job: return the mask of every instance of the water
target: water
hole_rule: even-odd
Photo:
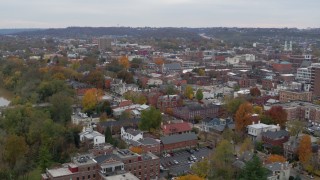
[[[10,104],[10,101],[2,97],[0,97],[0,107],[7,106]]]
[[[3,88],[0,87],[0,107],[7,106],[10,104],[10,100],[13,96],[13,95],[12,93],[8,91]]]

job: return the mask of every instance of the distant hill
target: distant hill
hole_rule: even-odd
[[[27,29],[0,29],[0,35],[7,35],[19,33],[23,32],[27,32],[38,31],[42,29],[29,29],[25,28]]]

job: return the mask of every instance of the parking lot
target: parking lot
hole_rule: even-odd
[[[168,172],[173,175],[177,175],[186,173],[191,170],[190,169],[190,168],[193,163],[187,158],[190,158],[192,154],[191,153],[186,150],[182,150],[184,151],[175,152],[172,157],[161,157],[161,164],[166,171],[162,172],[163,176],[168,174]],[[202,159],[203,158],[207,157],[211,154],[212,150],[207,148],[208,147],[203,147],[205,148],[200,148],[199,151],[195,151],[193,154],[197,159],[196,161],[198,161]],[[174,160],[178,161],[178,164],[176,164],[175,165]]]

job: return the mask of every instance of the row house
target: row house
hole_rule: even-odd
[[[176,134],[168,136],[164,136],[160,138],[161,142],[161,152],[169,152],[176,151],[184,149],[188,149],[193,148],[197,146],[198,140],[197,135],[194,133],[186,133],[182,134]]]

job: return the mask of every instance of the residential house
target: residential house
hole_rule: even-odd
[[[167,74],[173,73],[176,72],[182,72],[182,68],[180,64],[181,63],[171,63],[169,64],[163,64],[162,67],[162,73]]]
[[[311,102],[312,100],[312,92],[299,91],[289,90],[281,90],[279,93],[279,101],[282,102],[299,101],[304,101]]]
[[[159,86],[157,85],[162,85],[163,83],[163,81],[161,79],[157,78],[152,78],[148,79],[148,80],[146,84],[150,86],[150,85]]]
[[[278,125],[269,125],[262,123],[260,123],[260,120],[259,122],[255,124],[254,121],[252,124],[247,126],[248,134],[252,139],[253,141],[260,140],[261,140],[261,135],[263,132],[272,131],[280,131],[280,126]]]
[[[299,134],[298,137],[295,137],[291,136],[288,141],[283,144],[284,156],[284,157],[288,159],[292,159],[292,160],[296,158],[297,157],[298,149],[301,138],[304,134]],[[314,153],[318,153],[318,143],[317,145],[318,139],[312,136],[310,136],[311,138],[312,148],[312,152]]]
[[[231,129],[234,129],[235,126],[233,121],[231,119],[213,118],[207,118],[201,121],[201,131],[208,132],[212,132],[219,133],[221,134],[225,129],[227,127]]]
[[[261,133],[262,139],[263,144],[264,142],[264,147],[267,149],[271,149],[276,146],[282,148],[283,148],[283,143],[287,142],[289,139],[290,135],[288,131],[284,130],[279,130],[281,131],[269,131],[263,132]]]
[[[282,162],[276,162],[274,163],[267,164],[264,166],[269,172],[267,178],[267,180],[288,180],[290,176],[290,172],[291,168],[288,162],[280,163]]]
[[[92,127],[87,127],[89,128],[85,128],[82,130],[84,131],[79,134],[80,138],[80,141],[83,142],[84,142],[91,145],[95,145],[105,143],[105,136],[102,134],[98,132],[93,130]]]
[[[143,132],[139,130],[136,130],[131,128],[125,129],[123,126],[121,129],[121,139],[125,141],[134,140],[132,141],[137,141],[143,139]]]
[[[134,147],[141,148],[141,152],[144,153],[150,152],[154,154],[159,155],[161,152],[160,144],[160,140],[158,140],[153,138],[147,137],[142,138],[144,139],[140,139],[137,141],[131,140],[127,141],[127,143],[130,147]]]

